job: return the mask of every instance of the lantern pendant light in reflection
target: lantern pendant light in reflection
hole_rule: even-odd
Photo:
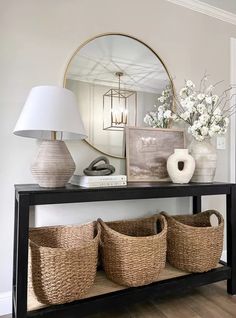
[[[118,88],[112,88],[103,95],[103,130],[123,130],[126,125],[132,126],[136,126],[137,122],[137,92],[135,91],[124,89],[121,88],[121,78],[125,74],[122,72],[116,72],[115,75],[118,79]]]

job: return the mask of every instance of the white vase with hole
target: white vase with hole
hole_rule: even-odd
[[[203,141],[199,141],[193,140],[190,146],[190,152],[193,157],[195,160],[196,166],[194,174],[191,180],[192,182],[203,183],[212,183],[214,180],[216,170],[217,156],[215,147],[212,145],[209,139],[207,139]]]
[[[193,157],[188,153],[188,149],[175,149],[173,154],[168,158],[167,163],[167,170],[170,177],[173,183],[181,183],[179,184],[189,183],[193,175],[195,168],[195,161]]]

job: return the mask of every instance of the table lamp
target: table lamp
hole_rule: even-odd
[[[81,139],[86,137],[85,130],[80,115],[74,93],[71,91],[62,87],[52,86],[37,86],[31,90],[13,132],[15,135],[43,140],[39,148],[39,152],[31,167],[31,171],[34,178],[41,187],[64,187],[75,171],[75,164],[71,155],[66,145],[63,140],[76,139]]]

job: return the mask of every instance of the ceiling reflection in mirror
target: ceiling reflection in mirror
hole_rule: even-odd
[[[145,127],[144,118],[147,113],[153,110],[154,106],[157,102],[163,90],[168,86],[172,88],[172,83],[165,66],[159,57],[148,46],[136,39],[129,36],[114,34],[110,34],[97,37],[88,42],[77,50],[71,59],[68,65],[65,76],[64,85],[75,93],[78,101],[78,105],[85,127],[88,137],[86,141],[92,146],[103,153],[113,156],[122,158],[125,157],[125,135],[124,130],[126,125],[133,126]]]

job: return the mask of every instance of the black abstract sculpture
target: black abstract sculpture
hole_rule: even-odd
[[[84,174],[90,176],[102,176],[109,175],[115,172],[115,167],[109,163],[109,159],[104,156],[101,156],[92,161],[88,167],[83,170]],[[97,164],[100,162],[105,162],[103,163]]]

